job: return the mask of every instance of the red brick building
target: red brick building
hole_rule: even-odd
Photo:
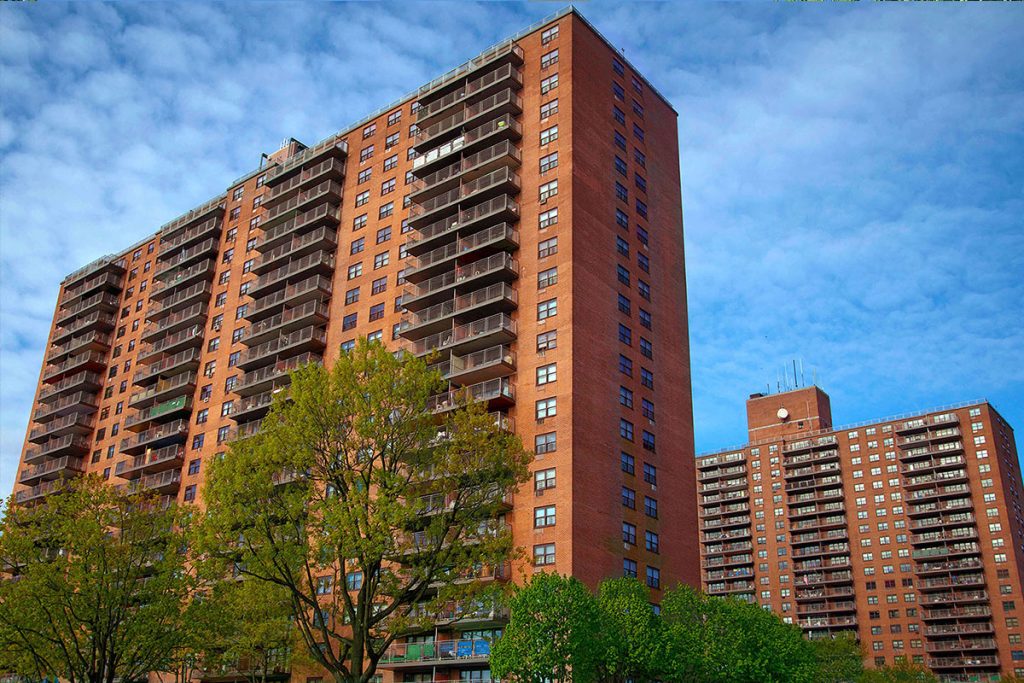
[[[1012,429],[990,404],[982,401],[834,429],[828,396],[815,386],[773,395],[753,394],[747,402],[749,444],[697,458],[703,586],[710,594],[734,596],[772,609],[789,622],[798,623],[809,637],[826,637],[846,630],[856,633],[865,649],[867,665],[893,664],[897,657],[924,664],[948,681],[990,681],[1002,674],[1024,675],[1022,572],[1024,568],[1021,474]]]
[[[534,567],[510,568],[499,579],[545,569],[575,575],[594,586],[601,578],[633,573],[652,587],[655,602],[665,585],[700,582],[696,536],[696,513],[688,340],[676,113],[665,99],[574,10],[566,10],[487,50],[403,99],[313,146],[291,142],[209,201],[164,225],[148,238],[71,274],[62,283],[15,491],[17,504],[40,502],[67,478],[91,471],[120,484],[149,489],[186,504],[200,502],[206,463],[236,440],[254,432],[291,368],[303,362],[330,363],[360,335],[422,355],[437,349],[452,389],[467,387],[537,452],[532,485],[518,493],[507,519]],[[485,675],[486,655],[472,652],[477,640],[501,625],[485,620],[424,634],[423,642],[450,642],[469,678]],[[456,668],[434,645],[397,652],[390,663],[408,677],[459,678]]]

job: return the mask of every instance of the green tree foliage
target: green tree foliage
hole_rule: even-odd
[[[194,582],[184,567],[184,539],[173,507],[165,507],[140,495],[124,493],[95,477],[82,477],[34,508],[16,507],[10,499],[0,538],[0,569],[9,576],[0,582],[0,670],[39,680],[50,676],[76,683],[107,683],[145,679],[149,671],[174,671],[180,668],[178,658],[188,648],[191,633],[186,615]]]
[[[464,405],[443,414],[431,410],[430,398],[445,388],[439,374],[411,355],[397,357],[378,344],[361,340],[351,352],[343,353],[330,370],[312,364],[294,372],[289,390],[278,396],[256,435],[233,443],[227,457],[211,466],[203,495],[208,505],[199,536],[199,548],[207,560],[219,560],[248,580],[280,586],[289,591],[296,627],[313,660],[342,682],[367,683],[395,637],[411,628],[431,626],[437,614],[477,599],[490,583],[464,580],[499,573],[515,553],[510,531],[500,518],[509,495],[528,478],[529,456],[516,436],[502,430],[479,405]]]
[[[198,664],[203,671],[219,676],[236,675],[251,683],[264,683],[270,678],[287,672],[297,637],[292,617],[292,600],[288,590],[279,585],[251,580],[214,582],[207,596],[196,606],[196,622],[200,624],[203,637],[198,649]]]
[[[874,669],[866,669],[860,679],[860,683],[938,683],[939,678],[925,667],[907,662],[901,662],[893,665]]]
[[[575,683],[591,683],[597,680],[597,669],[602,659],[601,613],[596,600],[587,587],[576,578],[547,573],[536,574],[525,586],[516,590],[509,602],[510,619],[503,636],[492,647],[490,666],[494,678],[521,683],[547,683],[551,681],[571,681]]]
[[[602,653],[599,670],[601,680],[613,683],[623,683],[628,679],[640,681],[657,679],[660,675],[665,655],[665,642],[661,619],[654,612],[651,606],[649,590],[638,580],[629,578],[605,580],[599,587],[597,601],[601,619]]]
[[[822,683],[845,683],[858,680],[864,671],[863,662],[863,652],[855,636],[850,631],[831,638],[822,638],[809,641],[815,658],[818,664],[818,672],[816,680]]]
[[[664,680],[693,682],[732,681],[736,683],[803,682],[817,682],[817,664],[811,647],[803,637],[798,627],[784,623],[768,610],[739,600],[708,597],[685,585],[666,593],[662,602],[662,613],[668,637],[667,669]]]

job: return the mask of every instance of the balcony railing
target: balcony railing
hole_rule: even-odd
[[[116,324],[116,318],[110,313],[102,311],[96,311],[90,314],[78,317],[63,327],[56,328],[51,339],[51,343],[56,344],[66,341],[72,336],[88,330],[98,329],[107,330],[113,329]]]
[[[244,369],[263,360],[272,360],[276,354],[287,351],[294,351],[297,347],[322,349],[326,346],[327,336],[325,329],[310,326],[281,336],[268,342],[250,348],[243,352],[239,361],[238,365]]]
[[[148,475],[136,480],[130,482],[126,488],[130,492],[134,492],[142,490],[155,491],[165,493],[173,490],[177,490],[181,482],[181,471],[176,469],[162,472],[158,474]]]
[[[119,297],[113,294],[105,292],[100,292],[83,299],[75,304],[63,308],[58,311],[56,318],[56,323],[59,328],[67,325],[71,319],[81,314],[86,314],[93,311],[93,309],[101,309],[110,312],[115,311],[119,305]]]
[[[427,410],[434,412],[442,412],[458,408],[460,397],[465,396],[470,402],[488,402],[503,400],[510,403],[514,402],[514,391],[508,378],[497,378],[459,389],[446,392],[430,397],[427,402]]]
[[[486,246],[515,247],[519,245],[519,232],[513,228],[512,224],[503,222],[482,231],[457,240],[419,256],[410,258],[406,276],[408,281],[415,283],[419,275],[438,265]]]
[[[497,283],[469,293],[458,296],[453,299],[439,303],[417,312],[408,314],[407,325],[402,331],[403,336],[413,340],[440,326],[435,324],[454,316],[462,314],[474,309],[500,302],[507,302],[513,308],[517,302],[517,294],[508,283]]]
[[[125,419],[124,426],[127,430],[158,418],[163,417],[184,411],[192,411],[192,396],[182,395],[167,401],[162,402],[141,410],[135,414],[129,416]]]
[[[319,227],[321,225],[337,225],[339,221],[338,216],[339,207],[335,204],[325,203],[300,213],[275,226],[262,226],[264,231],[256,248],[263,253],[279,246],[289,239],[291,234],[299,232],[307,228]]]
[[[279,266],[283,265],[283,259],[303,256],[317,249],[330,251],[335,249],[337,245],[337,231],[325,225],[313,231],[300,235],[293,236],[291,240],[257,257],[253,266],[253,271],[258,274],[268,272]]]
[[[159,339],[139,354],[139,361],[145,363],[151,362],[165,352],[173,354],[183,351],[185,346],[197,346],[202,342],[204,335],[204,327],[196,324],[191,327],[177,332]]]
[[[54,362],[76,353],[84,349],[99,350],[107,350],[111,345],[112,340],[110,334],[94,330],[86,333],[82,336],[73,338],[65,344],[52,347],[47,356],[47,362]]]
[[[82,455],[89,450],[91,443],[90,439],[81,435],[71,434],[54,438],[35,448],[26,449],[23,459],[25,463],[33,463],[47,457],[55,457],[68,454]]]
[[[433,351],[454,348],[471,341],[485,338],[495,335],[502,337],[504,341],[512,341],[516,335],[516,323],[507,314],[496,314],[486,318],[457,326],[452,329],[415,342],[413,351],[417,355],[423,355]]]
[[[489,657],[491,645],[489,640],[478,639],[474,640],[450,640],[421,643],[395,643],[387,649],[380,661],[383,665],[419,662],[417,663],[464,661],[486,661]]]
[[[132,453],[141,451],[166,441],[184,437],[188,433],[189,421],[180,419],[175,421],[146,430],[128,438],[123,439],[120,444],[120,451],[124,453]]]
[[[522,99],[510,88],[488,97],[467,107],[463,110],[454,113],[438,122],[417,131],[414,141],[414,146],[420,151],[433,141],[474,122],[480,117],[487,115],[497,115],[505,113],[522,113]]]
[[[518,263],[509,253],[498,253],[483,259],[478,260],[431,278],[420,283],[408,285],[403,294],[403,305],[410,309],[410,304],[450,288],[473,284],[474,279],[504,271],[513,276],[518,275]]]
[[[142,335],[142,340],[148,342],[156,337],[169,334],[190,325],[201,324],[205,323],[208,312],[207,302],[200,302],[180,311],[174,313],[157,322],[152,322],[145,325]]]
[[[185,308],[192,304],[199,302],[207,302],[212,292],[211,282],[199,282],[184,289],[178,290],[171,296],[159,301],[152,302],[148,316],[148,321],[155,322],[173,313],[176,309]]]
[[[225,197],[221,195],[165,224],[160,228],[161,242],[168,242],[176,238],[179,233],[194,223],[214,213],[219,215],[225,210]]]
[[[430,121],[445,110],[457,104],[463,103],[470,98],[479,96],[504,85],[504,81],[509,81],[514,87],[522,88],[522,72],[512,64],[505,64],[497,69],[471,80],[463,86],[426,105],[420,107],[417,112],[417,126],[429,125]]]
[[[501,195],[473,207],[462,211],[456,216],[452,216],[426,226],[422,226],[417,229],[418,233],[414,233],[410,235],[407,243],[410,251],[427,244],[432,240],[439,237],[469,232],[468,228],[475,227],[478,221],[484,226],[483,221],[489,218],[495,218],[499,220],[516,220],[519,215],[519,207],[513,199],[506,195]]]
[[[115,475],[127,479],[134,479],[144,474],[150,474],[174,468],[180,469],[184,463],[185,455],[185,448],[181,445],[170,445],[117,463],[115,470]]]
[[[799,441],[790,443],[783,446],[783,453],[793,453],[817,449],[826,448],[836,445],[837,439],[833,434],[812,439],[806,439]]]
[[[219,249],[219,239],[211,237],[189,247],[181,250],[165,261],[158,261],[152,278],[162,281],[167,279],[163,276],[177,268],[184,267],[202,258],[215,256]]]
[[[98,373],[86,371],[71,375],[60,380],[43,387],[39,393],[39,402],[52,403],[65,393],[77,390],[94,391],[103,385],[103,379]]]
[[[317,251],[294,261],[289,264],[258,277],[250,289],[250,296],[257,297],[275,287],[285,287],[288,279],[306,271],[316,271],[325,275],[333,272],[335,265],[335,255],[326,251]]]
[[[176,353],[155,363],[145,366],[133,376],[133,383],[140,386],[144,386],[159,379],[161,374],[167,373],[173,370],[181,372],[198,367],[201,354],[199,348],[193,347]]]
[[[69,455],[47,461],[37,465],[26,468],[20,473],[19,483],[27,485],[33,484],[43,479],[51,479],[66,476],[73,476],[83,473],[85,469],[82,457]]]
[[[341,158],[348,155],[348,141],[338,139],[338,136],[333,136],[316,145],[291,156],[280,164],[269,169],[267,175],[267,182],[272,185],[277,183],[275,179],[302,165],[313,162],[320,157],[326,155]]]
[[[441,194],[412,205],[409,212],[410,219],[414,227],[425,223],[431,219],[437,220],[437,216],[442,212],[453,213],[462,205],[479,199],[485,194],[500,191],[517,195],[521,186],[520,179],[517,173],[507,167],[501,167],[475,179],[464,182],[459,186]]]
[[[39,443],[53,436],[60,436],[70,433],[87,433],[92,431],[95,420],[93,415],[88,413],[73,413],[47,423],[31,431],[28,440],[35,443]]]
[[[176,250],[183,248],[209,237],[219,237],[222,221],[221,216],[214,216],[206,220],[170,237],[161,240],[161,250],[158,256],[158,260],[165,260],[169,258],[174,258]]]
[[[94,351],[90,352],[77,354],[59,363],[47,365],[43,373],[43,381],[49,383],[61,379],[75,371],[89,368],[98,369],[106,366],[106,354]]]
[[[290,372],[305,364],[323,362],[319,354],[308,352],[298,356],[277,362],[273,365],[250,372],[245,373],[242,379],[236,386],[236,393],[245,396],[261,392],[264,388],[268,388],[279,381],[286,380]]]
[[[254,323],[275,312],[276,308],[284,304],[297,305],[313,299],[323,300],[330,297],[332,292],[332,282],[328,277],[317,275],[297,283],[293,284],[258,299],[251,304],[246,319]]]
[[[46,496],[64,489],[64,483],[60,480],[55,480],[38,484],[30,488],[15,493],[15,504],[24,505],[37,502]]]
[[[50,404],[45,404],[36,409],[33,415],[33,421],[41,423],[48,419],[72,412],[93,412],[99,407],[95,392],[79,391],[73,394],[64,397]]]
[[[251,347],[258,346],[276,335],[306,326],[324,324],[329,316],[329,308],[324,302],[317,300],[312,300],[253,324],[244,332],[242,339],[243,343]]]
[[[207,280],[211,279],[215,270],[215,259],[208,259],[187,267],[165,272],[163,279],[152,281],[150,297],[159,300],[165,299],[174,294],[181,288],[191,285],[200,280]]]

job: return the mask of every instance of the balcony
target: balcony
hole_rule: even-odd
[[[102,289],[121,289],[125,268],[121,262],[103,258],[101,261],[94,262],[66,277],[61,283],[65,288],[60,300],[61,304],[71,305]]]
[[[111,345],[111,335],[94,330],[73,338],[65,344],[58,346],[52,347],[47,356],[47,361],[51,363],[62,361],[73,355],[88,351],[108,351]]]
[[[26,449],[23,459],[24,464],[31,464],[38,463],[43,459],[68,455],[81,456],[88,452],[92,440],[85,436],[73,434],[53,438],[38,447]]]
[[[849,553],[850,549],[849,544],[845,542],[822,545],[807,546],[793,549],[792,557],[823,557],[831,555],[844,554]]]
[[[815,587],[805,588],[798,585],[796,588],[796,598],[797,602],[812,600],[819,601],[823,599],[828,599],[852,597],[854,594],[854,590],[852,586]]]
[[[708,508],[704,508],[701,514],[703,518],[708,520],[736,513],[749,513],[750,507],[749,503],[737,503]]]
[[[407,244],[410,254],[417,255],[439,247],[442,243],[460,235],[465,235],[501,222],[509,222],[518,220],[519,208],[515,201],[507,195],[500,195],[490,200],[460,212],[457,216],[453,216],[420,228],[418,234],[414,233],[409,236]]]
[[[136,479],[143,475],[153,474],[169,470],[180,470],[184,463],[185,457],[185,448],[181,445],[170,445],[117,463],[115,470],[115,475],[125,479]]]
[[[896,433],[902,435],[926,430],[934,427],[941,428],[959,424],[959,417],[954,413],[946,413],[925,417],[912,419],[896,425],[895,429]]]
[[[799,624],[803,629],[836,628],[845,629],[856,628],[856,617],[818,617],[803,619],[799,619]]]
[[[425,106],[461,84],[462,79],[483,71],[487,69],[492,69],[507,63],[518,65],[523,64],[523,51],[517,44],[511,41],[505,41],[423,86],[419,88],[418,94],[421,105]]]
[[[980,570],[983,566],[980,559],[974,559],[966,558],[957,560],[949,561],[921,562],[915,568],[915,572],[919,575],[933,573],[947,573],[952,572]]]
[[[54,346],[70,341],[72,336],[82,334],[86,332],[97,330],[108,332],[116,326],[116,319],[112,314],[102,311],[96,311],[87,315],[78,317],[72,320],[67,326],[56,328],[50,341]]]
[[[976,523],[976,517],[971,513],[959,513],[942,516],[925,518],[913,520],[910,525],[911,531],[919,531],[927,529],[935,529],[950,526],[957,526],[972,525]]]
[[[707,494],[702,495],[700,505],[710,505],[732,500],[748,500],[750,496],[748,491],[744,490],[734,491],[735,492]]]
[[[28,489],[16,492],[14,498],[16,504],[21,505],[26,505],[35,504],[39,502],[48,495],[55,493],[63,489],[64,484],[62,480],[55,480],[38,484]]]
[[[746,476],[742,477],[735,477],[730,479],[716,480],[707,483],[699,484],[699,492],[723,492],[732,489],[741,490],[746,489],[747,483]]]
[[[41,388],[39,394],[39,402],[50,404],[58,401],[64,396],[76,391],[95,392],[103,385],[103,379],[97,372],[79,372],[47,385]]]
[[[189,395],[181,395],[175,398],[155,404],[127,417],[124,422],[125,429],[135,432],[143,431],[149,427],[154,426],[154,422],[166,422],[176,418],[180,418],[191,412],[193,407],[192,403],[193,397]]]
[[[842,477],[837,474],[830,474],[825,476],[820,476],[809,479],[804,479],[796,481],[788,481],[785,485],[785,489],[787,493],[808,490],[828,486],[842,486]]]
[[[303,212],[299,213],[285,221],[270,228],[262,225],[264,232],[256,247],[258,251],[263,252],[269,251],[280,246],[290,240],[293,234],[302,232],[324,226],[332,226],[336,227],[339,223],[339,207],[334,204],[322,204]]]
[[[188,327],[198,325],[205,325],[208,312],[207,302],[201,302],[174,313],[158,322],[150,322],[143,328],[142,341],[149,343],[159,337],[173,334]]]
[[[281,336],[257,346],[251,347],[242,353],[238,365],[243,370],[247,372],[251,370],[274,361],[278,354],[295,354],[307,351],[314,351],[322,352],[326,346],[327,336],[325,329],[310,326]]]
[[[974,591],[953,591],[945,593],[926,593],[921,596],[921,604],[926,605],[951,604],[962,603],[987,603],[989,599],[988,593],[983,590],[976,590]]]
[[[806,439],[783,445],[783,450],[784,454],[790,454],[803,453],[818,450],[834,448],[838,442],[834,435],[829,435],[810,439]]]
[[[241,380],[235,387],[235,392],[240,396],[245,397],[268,391],[283,385],[290,383],[289,373],[303,365],[311,363],[321,364],[322,360],[321,355],[308,352],[301,355],[281,361],[277,361],[274,365],[261,368],[251,372],[246,372]]]
[[[475,179],[462,182],[460,186],[410,207],[409,222],[416,228],[443,220],[449,220],[468,204],[475,204],[500,194],[517,195],[521,187],[519,175],[507,167],[502,167]]]
[[[243,334],[242,342],[252,348],[273,340],[274,338],[306,327],[321,326],[326,325],[329,315],[328,305],[319,300],[310,300],[295,308],[288,309],[283,312],[251,325]]]
[[[293,284],[314,275],[331,275],[335,267],[335,257],[333,253],[321,250],[311,253],[280,268],[260,276],[253,282],[249,292],[250,296],[257,298],[262,297],[277,289],[283,289],[289,284]]]
[[[239,423],[261,418],[268,412],[273,402],[274,397],[277,392],[272,390],[249,396],[235,402],[234,410],[230,417]]]
[[[977,531],[973,526],[960,528],[950,531],[938,531],[911,535],[911,543],[915,545],[929,544],[951,540],[973,539],[977,539],[978,535]]]
[[[453,107],[466,105],[493,94],[499,90],[510,87],[517,90],[522,89],[522,72],[511,63],[507,63],[495,70],[473,79],[457,89],[421,107],[417,111],[416,123],[418,127],[428,127],[450,112]]]
[[[938,512],[957,512],[973,510],[973,503],[969,497],[965,497],[956,499],[922,503],[908,506],[907,510],[907,514],[912,517],[932,514]]]
[[[208,281],[212,279],[216,268],[216,263],[214,259],[208,259],[187,267],[165,272],[162,279],[153,281],[150,290],[150,298],[159,301],[165,300],[175,294],[182,289],[203,281]]]
[[[147,314],[147,321],[152,322],[157,322],[170,315],[198,303],[206,303],[211,298],[212,286],[210,282],[199,282],[185,289],[176,291],[173,295],[160,302],[154,301]]]
[[[838,474],[840,470],[839,462],[827,462],[819,464],[806,465],[787,470],[784,475],[787,480],[793,479],[821,474]]]
[[[288,260],[301,257],[319,250],[334,251],[337,246],[337,231],[325,225],[302,235],[293,235],[290,241],[264,253],[256,259],[252,269],[258,276],[287,265]]]
[[[832,500],[840,500],[844,498],[843,488],[834,488],[823,490],[813,490],[809,492],[800,494],[790,494],[787,501],[789,506],[813,502],[822,502]]]
[[[753,565],[753,556],[749,553],[745,553],[740,555],[709,557],[703,562],[703,568],[726,567],[744,565]],[[712,555],[717,551],[709,549],[707,554]]]
[[[61,362],[52,364],[46,366],[43,373],[43,382],[53,384],[71,375],[84,371],[96,371],[106,367],[106,353],[91,351],[72,356]]]
[[[173,258],[178,250],[189,247],[208,238],[219,238],[222,225],[222,218],[218,215],[178,232],[170,237],[162,237],[161,242],[161,249],[157,260],[165,260]]]
[[[54,459],[23,469],[20,474],[18,482],[24,485],[33,486],[41,482],[81,475],[85,470],[84,460],[78,456],[64,456],[60,458]]]
[[[973,623],[943,624],[931,625],[926,626],[924,632],[926,636],[941,636],[983,634],[991,634],[996,632],[991,622],[975,622]]]
[[[54,437],[64,436],[70,434],[87,434],[91,432],[95,423],[94,415],[87,413],[73,413],[39,426],[30,432],[28,440],[33,443],[43,443]]]
[[[958,426],[950,426],[917,433],[897,439],[897,445],[902,449],[912,449],[923,445],[927,445],[961,438],[962,432]]]
[[[508,378],[497,378],[430,397],[427,402],[427,410],[436,413],[441,413],[457,409],[461,404],[460,399],[463,395],[471,402],[487,402],[489,410],[495,410],[509,407],[514,404],[514,391]]]
[[[462,158],[452,155],[454,162],[414,179],[409,185],[412,191],[411,200],[416,203],[424,202],[455,188],[462,182],[472,180],[503,167],[518,168],[521,164],[521,154],[513,141],[505,139],[491,146],[472,153],[466,153]]]
[[[507,88],[470,105],[426,127],[418,129],[413,144],[418,153],[423,153],[427,148],[436,146],[457,136],[464,128],[476,125],[484,118],[495,118],[504,114],[517,115],[522,113],[522,100],[512,88]]]
[[[200,221],[209,217],[213,214],[220,219],[225,209],[225,197],[221,195],[169,222],[160,228],[161,240],[162,244],[173,241],[188,229]]]
[[[161,380],[163,375],[176,374],[191,370],[197,370],[200,361],[201,351],[193,346],[147,366],[143,365],[142,369],[133,376],[133,384],[140,386],[146,386]]]
[[[912,555],[913,559],[925,559],[958,555],[963,555],[980,554],[980,547],[975,543],[957,543],[950,545],[949,544],[937,547],[917,549],[913,550]]]
[[[819,602],[804,604],[798,604],[797,613],[799,616],[812,615],[818,615],[839,612],[856,612],[856,603],[853,601],[840,601],[830,602]]]
[[[189,425],[188,421],[180,419],[169,423],[148,429],[133,436],[122,440],[120,444],[120,452],[128,454],[134,454],[168,445],[173,442],[183,440],[188,433]]]
[[[752,537],[750,528],[740,528],[724,531],[706,532],[702,534],[702,543],[715,543]]]
[[[958,657],[929,657],[927,661],[930,668],[935,669],[958,668],[999,668],[999,660],[997,656],[993,655],[965,654]]]
[[[972,652],[980,650],[998,650],[997,642],[991,638],[961,638],[938,641],[930,641],[925,644],[925,650],[928,652]]]
[[[184,329],[159,339],[148,348],[143,350],[138,357],[138,362],[148,364],[164,360],[164,355],[173,356],[191,347],[198,347],[204,340],[205,326],[195,324],[190,328]]]
[[[436,334],[451,329],[451,318],[473,314],[478,316],[500,312],[510,312],[517,307],[517,293],[507,283],[498,283],[436,304],[418,312],[409,314],[405,321],[407,325],[400,331],[404,338],[415,341],[431,334]]]
[[[444,332],[416,341],[413,349],[414,355],[423,356],[435,351],[454,350],[461,356],[491,346],[511,343],[516,337],[516,323],[506,314],[496,314],[488,317],[455,327]]]
[[[312,208],[313,203],[328,203],[335,206],[341,199],[342,193],[342,186],[334,180],[326,180],[307,190],[299,192],[288,200],[275,204],[266,212],[266,216],[262,224],[268,229],[278,225],[297,214]]]
[[[175,492],[179,489],[181,481],[181,470],[169,470],[158,474],[148,475],[136,480],[130,482],[126,488],[128,492],[146,491],[150,491],[162,494],[167,494]]]
[[[818,503],[791,508],[789,512],[789,516],[791,520],[809,516],[816,516],[826,514],[832,514],[838,512],[843,512],[845,509],[842,502],[834,502],[830,503]]]
[[[95,412],[98,408],[98,401],[95,393],[80,391],[64,397],[50,404],[45,404],[36,409],[32,418],[34,422],[41,423],[76,412]]]
[[[246,320],[255,323],[275,314],[282,312],[281,307],[285,305],[294,307],[312,300],[324,300],[330,298],[332,291],[332,281],[327,277],[317,275],[301,282],[290,285],[267,296],[258,299],[251,304],[246,315]]]
[[[104,292],[100,292],[79,300],[76,304],[63,306],[57,313],[55,321],[58,327],[65,327],[77,316],[83,316],[97,312],[104,312],[113,313],[119,308],[119,297],[115,294]]]
[[[153,280],[164,281],[166,274],[170,273],[179,268],[186,268],[200,259],[216,257],[219,250],[219,238],[209,238],[187,248],[180,250],[165,261],[159,261],[154,271]]]
[[[129,407],[139,410],[149,407],[163,401],[168,400],[176,396],[193,394],[196,390],[197,375],[194,370],[159,381],[149,388],[132,394],[128,401]]]
[[[388,648],[380,660],[381,667],[388,669],[424,668],[439,666],[482,664],[488,662],[490,651],[490,641],[481,639],[475,640],[450,640],[421,643],[395,643]]]
[[[519,247],[519,234],[510,223],[501,223],[487,229],[452,242],[417,257],[410,258],[406,274],[406,281],[415,284],[434,276],[454,265],[453,260],[479,250],[513,250]]]
[[[849,538],[845,529],[834,529],[826,532],[792,533],[790,539],[790,544],[794,546],[794,554],[799,550],[796,546],[807,543],[815,543],[835,541],[845,541]]]
[[[802,520],[791,523],[791,531],[810,530],[821,530],[831,528],[845,528],[846,524],[846,520],[845,516],[840,514],[823,518]],[[809,510],[808,514],[819,514],[827,511],[816,511],[810,512]]]
[[[507,114],[498,118],[490,120],[437,147],[417,156],[413,162],[413,173],[418,177],[424,177],[439,170],[443,167],[458,161],[461,155],[473,153],[482,149],[488,144],[492,145],[502,141],[515,141],[522,138],[522,125],[511,115]]]
[[[987,605],[968,605],[960,607],[932,609],[924,608],[922,617],[926,620],[972,619],[973,618],[991,618],[991,608]]]
[[[937,499],[961,496],[969,494],[969,487],[965,484],[953,484],[951,485],[935,487],[926,489],[909,491],[906,496],[906,500],[912,503],[916,502],[933,501]]]
[[[979,573],[972,573],[953,576],[938,577],[918,580],[918,589],[925,590],[951,589],[963,586],[985,586],[985,578],[983,574]]]
[[[433,277],[418,284],[409,284],[404,291],[402,303],[408,311],[417,311],[437,303],[446,298],[455,298],[460,292],[465,293],[470,289],[480,289],[499,281],[514,279],[518,278],[519,264],[510,254],[502,252],[470,263]]]
[[[235,427],[230,429],[223,443],[232,443],[253,436],[259,432],[261,428],[262,420],[258,419],[256,420],[247,422],[243,424],[239,424]],[[289,482],[283,480],[282,474],[279,474],[274,477],[275,485]]]
[[[900,461],[904,463],[921,459],[930,460],[963,453],[963,445],[961,441],[957,440],[944,443],[929,445],[922,445],[906,450],[901,450],[899,454]]]
[[[346,141],[340,140],[335,135],[326,140],[291,156],[278,165],[270,168],[267,174],[267,186],[271,187],[280,183],[293,171],[304,165],[319,162],[328,157],[343,159],[348,155],[348,146]]]

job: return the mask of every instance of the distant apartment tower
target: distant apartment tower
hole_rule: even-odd
[[[254,433],[292,368],[307,362],[330,364],[361,335],[422,356],[438,351],[438,366],[452,390],[466,388],[537,453],[532,482],[517,494],[505,518],[530,559],[522,568],[497,568],[492,579],[550,570],[577,576],[592,586],[605,577],[633,575],[652,588],[655,603],[666,585],[699,582],[693,441],[676,113],[658,92],[576,12],[568,9],[488,50],[398,102],[309,148],[294,140],[209,202],[175,219],[141,242],[69,275],[62,284],[15,493],[17,504],[36,504],[70,477],[90,472],[185,503],[198,501],[207,463],[233,441]],[[486,615],[440,626],[385,658],[399,677],[461,671],[472,678],[487,671],[480,638],[501,625]],[[437,412],[450,409],[452,395],[442,393],[431,402]]]
[[[709,594],[737,597],[770,608],[812,637],[828,637],[847,630],[858,635],[870,666],[891,665],[899,658],[926,665],[946,681],[996,681],[1000,673],[1024,675],[1022,572],[1024,568],[1020,470],[1012,429],[990,404],[982,401],[833,429],[829,397],[814,386],[772,395],[755,394],[747,401],[749,444],[697,458],[703,585]]]

